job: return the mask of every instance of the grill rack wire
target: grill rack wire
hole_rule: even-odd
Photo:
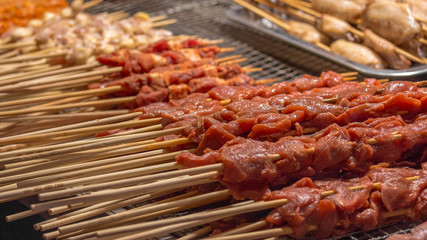
[[[193,35],[209,39],[225,39],[221,46],[228,47],[235,47],[235,50],[225,55],[233,55],[240,54],[249,59],[242,64],[264,69],[261,72],[250,73],[254,79],[271,78],[277,78],[281,81],[288,81],[303,74],[319,75],[323,71],[330,70],[338,72],[350,72],[351,70],[284,43],[277,39],[272,38],[226,18],[225,10],[232,4],[232,0],[177,0],[173,1],[163,0],[104,0],[103,2],[87,10],[91,13],[125,11],[131,14],[141,11],[146,12],[153,16],[166,14],[170,18],[175,18],[179,22],[163,28],[171,31],[176,35],[180,34]],[[382,240],[395,233],[407,233],[421,222],[402,222],[397,224],[376,229],[369,232],[355,232],[350,235],[333,239],[348,240]],[[163,236],[162,240],[176,239],[198,228],[194,228]],[[119,209],[108,213],[111,214],[125,210]],[[359,75],[358,79],[362,79],[367,76]],[[192,211],[179,213],[186,214]]]

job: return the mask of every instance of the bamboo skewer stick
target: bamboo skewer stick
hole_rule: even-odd
[[[118,200],[110,201],[106,203],[96,204],[99,205],[95,208],[91,206],[84,209],[84,210],[73,212],[73,214],[68,214],[68,216],[61,216],[55,220],[52,221],[50,220],[45,223],[36,224],[35,227],[39,230],[44,231],[61,226],[65,225],[95,216],[116,209],[143,202],[162,196],[172,193],[174,191],[165,191],[167,192],[162,192],[150,194],[147,194],[135,197],[127,198]],[[170,202],[179,199],[196,196],[197,192],[193,191],[173,197],[167,199],[160,202]],[[149,204],[149,206],[145,205],[135,209],[144,209],[150,206],[156,206],[158,203],[154,204]],[[85,228],[90,227],[88,224]],[[135,211],[133,209],[129,211]],[[113,221],[117,221],[117,219]]]
[[[151,205],[152,206],[144,206],[139,208],[133,209],[109,216],[98,218],[77,223],[64,226],[59,228],[59,230],[62,234],[73,232],[82,228],[93,227],[98,225],[120,220],[157,211],[163,209],[181,206],[187,206],[192,204],[195,202],[204,201],[212,198],[219,199],[223,200],[229,197],[231,193],[228,189],[219,191],[197,195],[193,194],[182,199],[175,201],[169,201],[164,203]]]
[[[37,134],[49,133],[50,132],[61,131],[80,128],[93,126],[96,125],[108,124],[126,120],[132,119],[140,116],[142,114],[139,112],[132,112],[134,113],[129,113],[122,115],[110,117],[105,118],[97,120],[92,120],[84,122],[69,125],[53,128],[23,134],[14,136],[15,138],[25,136]],[[9,156],[7,153],[0,153],[0,157],[4,157]]]
[[[143,185],[144,186],[134,186],[119,190],[107,190],[91,193],[93,194],[69,198],[40,203],[32,204],[31,207],[34,211],[42,210],[40,209],[46,210],[53,207],[60,206],[65,204],[69,204],[89,202],[100,200],[106,201],[115,199],[119,198],[135,196],[144,192],[171,190],[196,185],[203,184],[216,181],[216,180],[209,179],[217,174],[216,170],[211,172],[205,173],[190,176],[185,178],[181,177],[169,179]]]
[[[174,218],[164,219],[137,224],[120,227],[113,228],[97,231],[97,236],[101,237],[110,235],[114,234],[123,233],[131,231],[140,231],[173,224],[180,223],[191,221],[190,223],[196,223],[198,226],[201,219],[202,220],[209,219],[209,221],[222,219],[228,217],[245,213],[249,211],[253,212],[273,208],[285,204],[289,201],[285,199],[278,199],[280,200],[265,201],[261,201],[255,202],[251,200],[236,204],[233,204],[227,207],[221,209],[209,211],[209,210],[188,215],[186,215]],[[153,236],[150,231],[145,232],[141,232],[144,236],[138,234],[139,239],[149,238]],[[149,236],[145,234],[149,232]],[[180,228],[184,228],[181,225]],[[155,232],[158,229],[154,229]],[[157,231],[155,234],[158,235]],[[66,228],[64,226],[62,229]],[[59,230],[61,231],[61,227]]]
[[[177,170],[178,165],[174,162],[168,162],[170,163],[159,164],[151,166],[127,170],[118,172],[103,174],[85,178],[80,178],[76,180],[65,181],[64,184],[71,184],[74,186],[90,182],[92,184],[81,187],[77,187],[72,189],[68,189],[43,193],[39,193],[39,199],[42,201],[52,200],[65,197],[71,196],[81,192],[95,191],[114,188],[129,188],[128,191],[134,191],[133,185],[150,182],[191,174],[197,174],[212,170],[216,170],[222,167],[221,164],[210,165],[204,169],[202,168],[192,168],[175,171],[167,171],[170,170]],[[141,185],[136,188],[145,189],[145,186]],[[52,183],[47,185],[57,185],[57,183]],[[33,189],[39,189],[38,186]],[[99,182],[95,181],[99,178]],[[103,190],[107,192],[111,190]],[[144,175],[146,174],[152,174],[150,175]],[[120,192],[120,189],[116,190]],[[155,173],[160,172],[162,173]]]
[[[63,81],[77,79],[87,77],[91,77],[99,75],[108,74],[122,71],[122,67],[113,67],[111,68],[110,68],[94,71],[77,74],[70,76],[64,76],[60,78],[54,77],[48,77],[29,81],[18,83],[13,85],[0,87],[0,91],[11,91],[23,88],[31,87],[35,85],[39,85],[56,82],[61,82]]]
[[[195,208],[214,203],[222,199],[210,198],[212,199],[207,199],[203,201],[194,202],[189,206],[182,206],[169,208],[155,212],[134,217],[110,223],[95,227],[85,229],[77,232],[88,232],[85,234],[80,236],[76,236],[75,231],[74,233],[61,235],[62,236],[75,236],[69,239],[84,239],[88,237],[92,237],[96,236],[96,230],[106,228],[127,224],[132,223],[140,223],[158,217],[186,210],[190,208]]]
[[[133,168],[142,167],[152,164],[156,164],[160,162],[169,161],[174,160],[174,157],[183,151],[168,153],[142,158],[140,157],[148,155],[147,152],[139,153],[134,155],[118,157],[116,158],[92,162],[84,163],[79,166],[80,170],[74,171],[67,171],[62,174],[57,173],[53,175],[49,175],[41,179],[31,179],[25,182],[18,182],[17,185],[20,188],[24,187],[28,187],[60,180],[65,179],[78,177],[81,178],[105,173],[116,172]],[[105,164],[105,162],[114,162],[111,164]],[[67,166],[62,168],[66,171]],[[75,168],[75,165],[69,167],[71,168]],[[117,158],[120,158],[118,162]],[[56,169],[52,171],[54,173]]]
[[[288,31],[291,30],[291,27],[283,21],[275,17],[270,15],[249,3],[243,0],[234,0],[234,2],[235,2],[242,6],[259,15],[267,19],[277,25]]]
[[[49,138],[65,137],[70,136],[83,134],[85,136],[94,134],[100,132],[115,129],[125,128],[140,127],[144,126],[151,125],[158,123],[157,119],[148,119],[144,120],[132,120],[119,123],[108,124],[104,125],[84,128],[74,129],[57,132],[52,132],[33,135],[24,136],[18,137],[10,137],[4,140],[5,141],[0,140],[0,144],[22,143],[40,140],[43,140]]]
[[[44,77],[66,73],[76,71],[92,69],[96,67],[99,67],[101,65],[98,63],[91,63],[89,64],[81,65],[70,67],[60,69],[36,74],[26,73],[22,73],[21,76],[17,76],[13,77],[12,81],[8,82],[9,84],[12,83],[28,80]],[[2,78],[0,77],[1,80],[0,83],[3,83],[4,77]]]
[[[134,147],[134,152],[141,151],[145,151],[167,147],[173,145],[187,143],[190,141],[186,138],[175,139],[166,141],[151,143]],[[56,161],[34,166],[30,166],[24,170],[27,172],[30,170],[35,170],[44,168],[49,167],[54,167],[83,161],[87,160],[78,155],[68,159],[59,159]],[[19,175],[13,175],[17,173],[22,173],[22,169],[13,169],[11,170],[0,171],[0,175],[10,177],[1,177],[0,182],[4,183],[8,181],[15,181],[15,178],[19,178]],[[157,136],[162,135],[164,131],[159,131],[155,132],[137,134],[140,140],[144,140],[153,136]],[[90,145],[100,147],[105,147],[104,143],[109,141],[108,145],[113,145],[112,142],[116,144],[121,143],[122,139],[112,139],[112,141],[108,140],[89,144],[86,145]],[[47,157],[42,155],[53,155],[51,150],[51,152],[38,154],[43,156],[38,157],[37,154],[33,156],[29,156],[26,158],[35,159],[45,157]],[[79,151],[78,146],[76,147],[69,147],[61,152],[70,152]],[[100,153],[99,156],[95,156],[95,159],[98,159],[98,157],[109,156],[109,152],[105,153]],[[176,133],[179,129],[173,129],[167,132],[169,134]],[[92,147],[81,146],[87,149],[91,149]],[[121,149],[117,150],[122,155]],[[125,149],[126,153],[129,149]],[[121,145],[117,146],[121,148]],[[111,154],[111,155],[115,156],[115,154]],[[135,136],[130,136],[133,138]],[[141,144],[137,142],[136,144]],[[60,151],[56,151],[56,153]]]
[[[232,235],[249,232],[255,230],[265,227],[268,225],[266,221],[265,220],[261,220],[256,222],[248,224],[244,226],[227,231],[217,234],[213,237],[219,237]]]
[[[181,142],[188,142],[188,139],[176,139],[166,142],[156,142],[152,139],[123,144],[113,146],[79,152],[71,153],[60,157],[62,158],[41,158],[41,163],[8,170],[1,171],[0,175],[4,177],[0,179],[0,183],[6,183],[20,181],[24,180],[30,176],[34,176],[40,174],[39,170],[48,170],[46,169],[61,167],[67,165],[103,159],[105,158],[119,156],[125,154],[130,154],[136,152],[142,152],[161,148],[170,144],[177,144]],[[99,143],[103,140],[99,140],[91,143]],[[34,157],[34,155],[30,155],[29,157]],[[40,160],[37,157],[36,160]]]
[[[200,239],[204,236],[212,232],[213,228],[211,226],[207,226],[205,227],[200,229],[196,231],[190,233],[184,236],[177,239],[178,240],[187,240]]]
[[[11,116],[16,116],[16,115],[32,113],[37,112],[51,112],[58,111],[71,108],[85,107],[102,106],[107,106],[130,102],[134,101],[136,98],[136,96],[131,96],[129,97],[125,97],[109,99],[84,102],[66,104],[55,106],[42,107],[35,109],[26,109],[12,110],[0,112],[0,117]]]
[[[51,114],[36,116],[21,116],[13,118],[1,118],[0,121],[5,122],[11,121],[14,122],[23,122],[30,121],[30,122],[42,120],[61,120],[71,118],[76,119],[81,119],[87,121],[93,119],[97,119],[121,115],[129,113],[129,111],[125,109],[121,110],[111,110],[91,112],[77,113],[63,113],[59,115],[57,114]]]
[[[12,58],[2,59],[0,59],[0,64],[16,62],[20,62],[32,60],[42,59],[56,57],[63,56],[67,53],[64,51],[58,51],[60,52],[47,53],[42,55],[24,56],[20,56]]]
[[[17,42],[19,43],[15,43],[1,44],[0,46],[0,50],[10,49],[14,49],[22,47],[32,46],[35,45],[35,42]]]
[[[53,145],[29,148],[15,151],[16,152],[9,152],[9,156],[15,156],[19,155],[19,156],[35,154],[35,153],[40,152],[50,151],[67,147],[77,146],[78,145],[87,144],[104,141],[106,138],[110,139],[120,139],[124,135],[128,135],[146,132],[162,130],[161,125],[153,125],[151,126],[127,131],[108,136],[104,136],[104,137],[86,140],[70,141]],[[12,157],[0,160],[1,162],[6,163],[12,163],[17,161]],[[57,140],[62,142],[62,139]],[[71,137],[74,138],[75,134]],[[7,153],[2,154],[6,155]],[[96,154],[96,152],[93,153]]]
[[[153,28],[161,27],[176,23],[178,21],[175,19],[168,19],[170,20],[166,20],[152,23],[151,26]]]
[[[95,89],[79,91],[60,94],[56,95],[44,96],[40,97],[17,100],[2,102],[0,104],[0,108],[5,106],[12,105],[16,106],[29,103],[34,103],[52,100],[60,98],[64,98],[78,96],[83,96],[87,95],[94,96],[112,93],[116,92],[121,90],[123,88],[120,86],[111,86],[111,87]]]
[[[85,3],[82,5],[82,9],[85,9],[90,8],[94,6],[99,4],[100,3],[104,1],[102,0],[91,0],[93,1],[89,1]]]

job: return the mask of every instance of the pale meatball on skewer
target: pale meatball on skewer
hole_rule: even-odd
[[[297,37],[303,40],[314,44],[317,43],[329,44],[331,42],[330,41],[329,37],[319,31],[313,26],[309,24],[303,22],[292,20],[290,20],[286,23],[288,23],[290,27],[289,34],[293,36]]]
[[[360,18],[367,6],[368,2],[367,0],[311,0],[313,9],[321,13],[329,14],[349,22],[353,23],[357,23],[357,20]]]
[[[385,65],[384,61],[383,61],[379,55],[369,48],[363,45],[355,43],[341,39],[334,41],[330,46],[331,51],[348,59],[352,61],[356,62],[378,69],[384,69]]]
[[[423,54],[419,51],[420,47],[419,39],[422,35],[422,29],[420,24],[413,16],[408,4],[401,4],[382,0],[380,1],[376,1],[370,4],[362,18],[362,25],[366,28],[368,28],[396,45],[422,56]]]

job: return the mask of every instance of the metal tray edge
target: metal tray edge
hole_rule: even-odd
[[[374,69],[355,62],[350,61],[338,55],[334,54],[314,45],[301,40],[286,33],[273,30],[263,26],[245,15],[243,7],[233,5],[225,11],[228,18],[265,34],[276,38],[295,47],[308,51],[320,57],[325,58],[333,62],[354,70],[364,75],[382,78],[398,78],[402,80],[409,78],[423,75],[427,75],[427,65],[422,65],[403,70],[391,70],[387,69],[383,70]]]

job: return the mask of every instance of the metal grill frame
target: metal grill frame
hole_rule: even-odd
[[[173,1],[163,0],[106,0],[87,11],[91,13],[125,11],[131,14],[141,11],[146,12],[153,16],[166,14],[170,18],[175,18],[179,22],[163,28],[171,31],[176,35],[182,34],[189,35],[196,35],[203,38],[212,39],[225,39],[221,46],[228,47],[235,47],[235,50],[223,56],[240,54],[249,59],[242,64],[262,68],[263,71],[250,74],[254,79],[271,78],[277,78],[281,81],[289,81],[298,76],[305,74],[318,75],[323,71],[330,70],[338,72],[350,72],[351,70],[292,46],[284,44],[281,40],[275,39],[228,19],[225,12],[232,2],[231,0],[177,0]],[[355,232],[350,235],[332,239],[351,240],[382,240],[395,233],[408,233],[414,227],[421,223],[420,222],[404,222],[376,229],[369,232]],[[162,240],[176,239],[198,228],[193,228],[161,237]],[[109,213],[112,214],[123,211],[123,208]],[[368,76],[359,75],[359,80]],[[181,212],[180,215],[192,212]],[[287,236],[282,239],[289,239]]]

